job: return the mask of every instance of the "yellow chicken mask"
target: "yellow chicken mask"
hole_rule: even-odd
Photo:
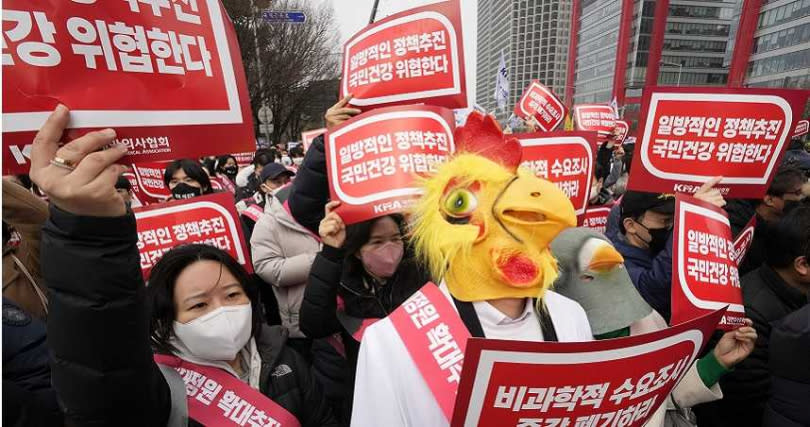
[[[521,147],[517,139],[505,136],[492,116],[472,112],[464,126],[455,131],[456,156],[448,162],[440,166],[435,174],[422,180],[423,196],[413,210],[412,237],[417,256],[428,265],[434,278],[443,278],[453,296],[462,301],[479,301],[508,298],[541,297],[557,277],[557,264],[549,249],[550,242],[565,228],[576,226],[575,211],[568,198],[553,183],[538,178],[529,170],[518,167],[521,160]]]

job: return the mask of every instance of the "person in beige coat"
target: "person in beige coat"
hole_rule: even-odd
[[[291,186],[283,188],[273,197],[268,197],[263,214],[256,223],[250,242],[254,269],[261,279],[270,284],[278,302],[280,316],[282,323],[290,332],[290,344],[304,355],[308,353],[309,341],[301,331],[299,325],[299,314],[310,269],[317,253],[320,251],[320,243],[313,234],[296,222],[285,207],[284,202],[289,194]]]

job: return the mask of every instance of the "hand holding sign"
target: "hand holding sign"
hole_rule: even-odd
[[[356,108],[346,107],[353,97],[352,93],[345,97],[329,108],[325,114],[326,125],[328,129],[330,129],[339,125],[356,115],[361,113],[361,110]]]
[[[713,177],[699,188],[694,197],[698,199],[714,205],[720,208],[722,208],[727,204],[722,194],[715,186],[722,181],[723,177]]]
[[[744,320],[746,326],[741,327],[738,329],[726,332],[713,350],[714,355],[718,362],[726,369],[730,369],[742,361],[750,355],[754,348],[757,337],[757,331],[751,326],[753,323],[750,319],[746,318]]]
[[[319,229],[319,234],[324,244],[336,248],[341,248],[345,242],[346,238],[346,227],[344,222],[340,216],[335,210],[342,204],[338,201],[331,201],[325,205],[325,218],[320,222]]]
[[[126,147],[120,146],[101,151],[96,151],[110,144],[116,135],[114,130],[108,129],[89,133],[68,143],[59,149],[58,142],[70,119],[68,108],[60,104],[49,117],[37,134],[33,142],[30,177],[58,208],[74,214],[83,216],[114,217],[126,214],[126,208],[123,198],[115,189],[115,183],[126,167],[114,163],[126,154]],[[62,159],[62,164],[55,159]]]

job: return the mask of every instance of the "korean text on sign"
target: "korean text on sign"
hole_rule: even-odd
[[[8,95],[3,106],[4,170],[9,171],[28,170],[26,147],[57,102],[71,107],[71,119],[65,140],[73,139],[91,128],[113,127],[119,133],[115,143],[128,146],[127,161],[138,163],[224,152],[237,152],[252,148],[252,131],[244,74],[235,34],[220,2],[213,0],[9,0],[4,3],[2,38],[3,91]],[[77,82],[92,82],[92,86],[77,91]],[[213,142],[217,141],[216,152],[211,153]]]
[[[338,128],[331,130],[326,137],[327,164],[333,198],[342,202],[341,213],[347,223],[352,223],[388,213],[401,212],[412,204],[419,193],[414,182],[420,176],[436,172],[438,165],[446,161],[454,150],[452,130],[452,113],[448,110],[436,107],[413,106],[377,109],[357,117]]]
[[[715,187],[728,198],[758,198],[763,196],[774,173],[799,112],[803,110],[807,94],[800,91],[778,89],[702,89],[654,88],[644,94],[643,108],[645,113],[640,124],[640,152],[634,158],[633,171],[639,170],[631,176],[628,188],[640,191],[671,193],[676,192],[694,193],[710,177],[721,176],[725,178]]]
[[[344,48],[343,77],[341,84],[341,95],[354,94],[351,104],[362,108],[378,105],[410,104],[420,102],[450,108],[467,108],[465,84],[463,50],[459,1],[437,3],[415,8],[387,17],[368,26],[349,39]]]

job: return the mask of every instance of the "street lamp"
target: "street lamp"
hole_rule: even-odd
[[[659,64],[661,65],[678,67],[679,71],[678,70],[677,86],[680,86],[681,81],[681,77],[683,65],[682,64],[678,64],[661,61]]]

